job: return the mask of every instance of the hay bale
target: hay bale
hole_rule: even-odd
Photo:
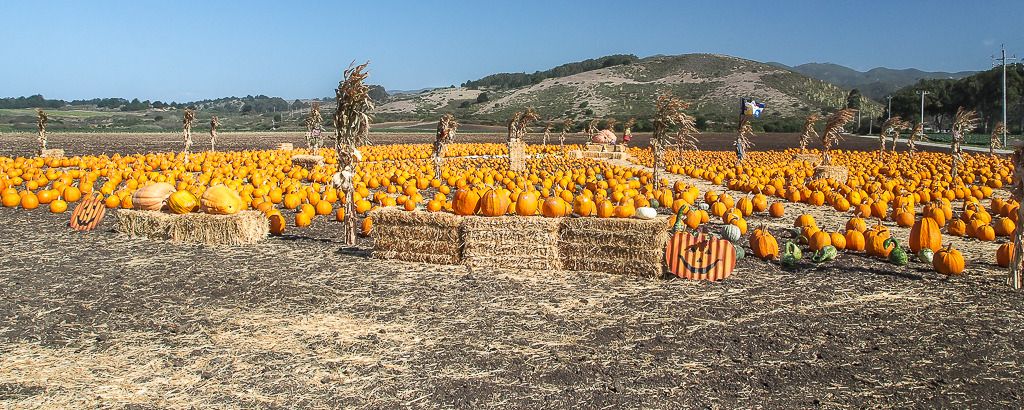
[[[401,210],[396,207],[387,207],[371,211],[368,216],[374,221],[371,236],[374,241],[372,256],[381,259],[394,259],[406,261],[450,265],[461,264],[462,258],[460,228],[464,218],[451,214],[438,212],[410,211]]]
[[[526,168],[526,143],[521,140],[517,140],[509,142],[509,152],[510,170],[518,172],[523,172]]]
[[[300,166],[307,169],[312,169],[317,166],[324,165],[324,158],[319,155],[294,155],[291,159],[293,166]]]
[[[280,143],[278,147],[278,150],[293,150],[294,148],[293,143]]]
[[[562,265],[558,247],[559,237],[560,218],[512,216],[492,217],[475,217],[466,217],[461,229],[461,235],[463,246],[463,264],[470,268],[481,269],[547,270],[562,270]]]
[[[269,233],[269,220],[259,211],[242,211],[233,215],[217,215],[198,213],[179,215],[155,211],[133,210],[118,210],[117,215],[117,231],[132,236],[163,240],[182,243],[194,243],[216,245],[235,245],[254,244],[266,238]]]
[[[665,218],[661,217],[651,220],[626,219],[589,218],[563,218],[559,232],[559,250],[564,268],[568,270],[591,271],[636,275],[644,277],[661,278],[664,274],[664,251],[669,239]]]
[[[65,154],[63,149],[43,149],[40,156],[43,158],[64,158]]]
[[[822,160],[820,154],[810,153],[798,153],[793,155],[793,160],[798,161],[805,161],[813,165],[817,165],[821,163]]]
[[[845,166],[816,166],[812,178],[813,180],[822,179],[830,179],[837,182],[846,183],[848,179],[849,171]]]

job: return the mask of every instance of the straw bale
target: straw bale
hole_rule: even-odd
[[[65,154],[63,149],[44,149],[41,153],[41,158],[64,158]]]
[[[658,278],[663,276],[664,253],[669,237],[667,231],[665,218],[657,218],[653,220],[586,218],[563,218],[559,233],[560,237],[559,246],[563,267],[568,270],[608,272]]]
[[[310,169],[320,165],[324,165],[324,158],[319,155],[296,155],[291,158],[293,166],[302,166],[303,168]]]
[[[793,155],[793,160],[798,161],[805,161],[811,164],[816,165],[821,163],[822,159],[820,155],[815,153],[799,153]]]
[[[509,142],[509,153],[510,169],[514,171],[522,171],[526,169],[526,143],[521,140],[517,140]]]
[[[216,215],[201,213],[194,213],[179,215],[155,211],[133,210],[120,210],[116,212],[118,221],[117,230],[130,236],[144,237],[181,243],[194,243],[216,245],[235,245],[254,244],[266,238],[269,233],[269,220],[259,211],[244,211],[231,215]]]
[[[295,148],[294,147],[293,143],[280,143],[278,147],[278,150],[292,150]]]
[[[822,179],[830,179],[838,182],[845,183],[847,182],[849,172],[847,168],[843,166],[818,166],[814,168],[814,173],[812,177],[813,180]]]
[[[374,248],[372,254],[376,258],[449,265],[455,265],[462,262],[460,227],[463,221],[461,217],[451,214],[438,212],[408,211],[401,210],[396,207],[388,207],[375,210],[368,215],[373,220],[373,229],[370,234],[374,241]]]
[[[561,270],[562,266],[558,248],[560,219],[556,218],[513,216],[491,217],[480,217],[474,216],[465,218],[461,231],[463,247],[463,264],[470,268],[528,270]]]

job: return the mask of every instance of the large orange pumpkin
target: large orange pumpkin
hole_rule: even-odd
[[[508,209],[508,203],[506,197],[497,189],[490,189],[484,193],[479,202],[479,211],[481,215],[491,217],[504,215]]]
[[[996,261],[998,266],[1003,267],[1009,267],[1012,261],[1014,249],[1014,244],[1008,242],[1001,245],[997,248],[996,255]]]
[[[538,207],[538,202],[536,194],[529,192],[521,192],[516,200],[516,214],[522,216],[531,216],[536,215]]]
[[[557,196],[550,196],[542,203],[541,212],[544,217],[560,217],[568,215],[569,211],[569,207],[564,200]]]
[[[933,267],[937,272],[948,275],[959,275],[963,273],[965,269],[965,261],[963,255],[959,250],[953,249],[951,244],[944,248],[939,250],[933,257]]]
[[[176,190],[173,185],[166,183],[156,183],[138,189],[132,196],[132,204],[134,209],[147,210],[159,210],[163,208],[168,197],[173,194]]]
[[[587,196],[579,195],[574,199],[573,213],[580,216],[590,216],[594,214],[595,210],[595,206],[594,202],[590,200]]]
[[[934,218],[926,216],[915,222],[910,232],[909,240],[909,246],[913,254],[917,254],[921,250],[926,248],[936,251],[942,246],[942,238],[940,230],[940,226]]]
[[[227,215],[235,214],[241,210],[243,204],[241,199],[237,193],[233,190],[224,185],[216,185],[209,188],[204,192],[200,201],[200,208],[204,213]]]
[[[469,189],[459,189],[455,194],[452,205],[452,208],[455,214],[464,216],[469,215],[473,215],[477,213],[479,206],[480,197],[476,192]]]

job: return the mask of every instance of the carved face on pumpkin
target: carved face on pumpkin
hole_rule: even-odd
[[[714,238],[704,234],[694,235],[680,232],[675,234],[670,241],[666,250],[666,263],[673,274],[682,278],[715,281],[727,278],[735,268],[736,260],[736,252],[734,246],[727,240]]]
[[[87,231],[95,229],[102,220],[105,214],[105,206],[99,194],[95,194],[82,201],[74,210],[71,215],[70,226],[74,229],[80,231]]]

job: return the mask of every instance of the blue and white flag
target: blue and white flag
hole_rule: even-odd
[[[761,114],[765,107],[765,104],[757,102],[753,100],[746,101],[746,99],[743,104],[743,114],[755,118],[759,118]]]

